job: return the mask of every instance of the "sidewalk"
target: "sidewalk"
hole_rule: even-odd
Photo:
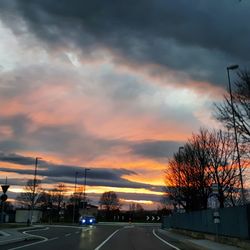
[[[218,243],[211,240],[201,239],[195,239],[185,235],[174,232],[170,229],[168,230],[158,229],[158,232],[161,234],[165,235],[171,239],[182,242],[184,244],[195,250],[236,250],[245,249],[229,245]]]

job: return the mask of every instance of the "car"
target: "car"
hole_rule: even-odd
[[[79,220],[79,224],[82,225],[91,225],[96,224],[96,218],[94,216],[88,215],[84,215],[86,216],[81,216]]]

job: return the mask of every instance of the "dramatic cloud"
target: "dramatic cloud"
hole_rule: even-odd
[[[135,153],[148,157],[157,158],[164,158],[168,157],[172,156],[174,152],[178,151],[178,149],[182,144],[180,143],[168,141],[149,141],[142,143],[133,145],[132,147]]]
[[[17,29],[13,15],[19,16],[23,21],[22,25],[27,25],[28,29],[38,37],[54,48],[59,46],[75,47],[83,49],[90,54],[97,48],[106,48],[119,57],[124,57],[137,63],[165,65],[176,70],[185,71],[192,77],[198,80],[214,80],[223,83],[223,76],[218,72],[229,62],[233,59],[243,63],[250,62],[247,53],[250,36],[248,21],[250,3],[246,1],[241,3],[233,0],[213,1],[186,1],[182,0],[177,2],[159,0],[155,1],[146,0],[134,1],[128,1],[124,4],[112,1],[64,1],[60,1],[60,5],[49,1],[1,1],[1,8],[8,22],[16,32],[22,32],[21,28]],[[233,39],[236,37],[240,38],[244,33],[244,39]]]
[[[126,169],[100,168],[93,168],[92,171],[88,171],[88,185],[93,186],[123,187],[124,188],[143,188],[155,190],[156,187],[147,184],[132,182],[127,180],[123,178],[123,176],[136,175],[136,172],[131,170]],[[57,183],[62,182],[71,183],[71,184],[75,183],[75,175],[77,172],[78,179],[83,180],[84,174],[84,168],[77,166],[58,165],[39,159],[39,167],[37,171],[37,175],[43,178],[43,183]],[[4,162],[11,163],[19,165],[23,165],[34,166],[34,158],[21,156],[16,154],[8,154],[0,153],[0,162]],[[23,175],[29,175],[33,176],[34,172],[34,169],[24,167],[20,169],[13,168],[7,167],[0,167],[0,171],[3,171],[9,173],[15,173]],[[162,189],[162,187],[157,187],[158,189]]]
[[[62,0],[57,3],[47,0],[20,1],[16,0],[1,0],[0,5],[0,137],[0,174],[4,183],[4,176],[8,176],[9,182],[13,184],[9,192],[20,192],[27,179],[33,176],[35,157],[43,157],[39,162],[39,177],[49,187],[64,181],[71,189],[74,185],[74,173],[83,171],[86,166],[92,169],[88,174],[89,192],[95,201],[100,193],[112,189],[119,193],[123,199],[131,200],[136,199],[157,202],[164,182],[164,171],[167,166],[167,159],[195,132],[201,127],[219,127],[212,115],[213,103],[221,100],[225,91],[226,81],[226,67],[230,64],[238,63],[243,70],[249,66],[250,57],[247,52],[250,41],[250,29],[248,23],[250,12],[250,3],[246,1],[229,0],[173,1],[158,0],[118,1],[75,0],[71,1]],[[232,83],[235,76],[232,71]]]

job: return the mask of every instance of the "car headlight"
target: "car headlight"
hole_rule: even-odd
[[[82,219],[82,223],[85,223],[87,221],[84,219]]]
[[[93,221],[93,219],[90,219],[90,223],[94,222]]]

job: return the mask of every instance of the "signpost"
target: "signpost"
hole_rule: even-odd
[[[217,183],[213,183],[211,187],[212,187],[212,192],[214,195],[218,195],[218,184]]]
[[[7,194],[6,193],[9,187],[9,185],[7,185],[7,176],[6,178],[5,185],[1,185],[3,194],[1,196],[1,203],[2,207],[1,212],[1,223],[5,222],[4,221],[4,206],[5,202],[8,198]]]
[[[160,221],[161,218],[162,217],[153,215],[149,216],[147,214],[146,219],[146,221],[150,221],[152,222],[156,220],[157,222]],[[151,219],[152,220],[150,220],[150,219]]]
[[[212,187],[212,192],[215,197],[216,195],[216,206],[215,204],[216,209],[213,213],[213,219],[214,223],[216,226],[216,237],[218,241],[219,234],[219,230],[220,218],[219,209],[218,211],[219,207],[219,199],[218,201],[219,190],[218,183],[213,183],[211,187]]]

